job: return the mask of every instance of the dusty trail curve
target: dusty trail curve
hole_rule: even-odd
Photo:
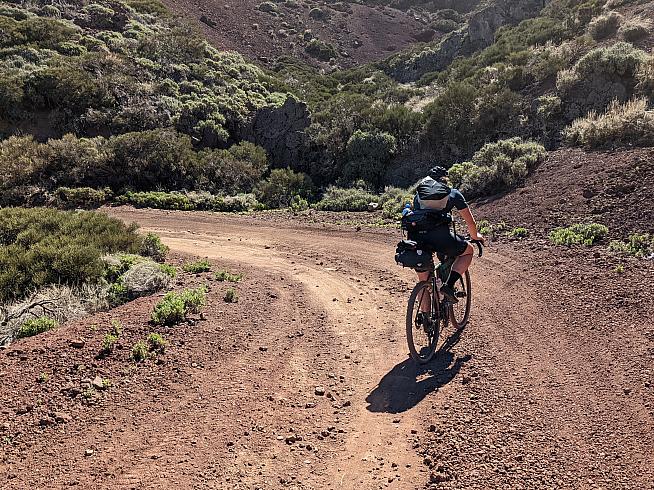
[[[450,331],[448,341],[433,362],[421,369],[409,360],[404,334],[404,307],[415,277],[393,264],[393,248],[399,235],[389,230],[360,231],[332,225],[304,225],[281,217],[273,221],[230,215],[111,208],[105,212],[159,233],[181,261],[189,254],[209,258],[216,266],[246,272],[246,279],[237,286],[241,300],[234,306],[221,301],[227,284],[213,281],[210,274],[184,277],[185,285],[209,283],[211,300],[202,323],[180,325],[162,332],[171,342],[162,363],[130,363],[127,347],[150,331],[149,314],[158,297],[145,298],[19,343],[0,356],[0,430],[13,435],[0,454],[0,487],[10,489],[44,488],[171,489],[419,489],[427,487],[457,489],[503,488],[654,489],[654,331],[648,318],[654,311],[645,294],[637,309],[607,308],[587,292],[551,280],[550,272],[537,263],[552,260],[548,252],[522,257],[510,245],[490,248],[473,269],[474,307],[470,325],[458,337]],[[107,325],[116,317],[125,324],[126,348],[106,360],[93,359],[103,334],[92,325]],[[92,405],[66,394],[84,378],[98,374],[116,383]],[[40,427],[42,418],[61,410],[71,415],[68,423]],[[34,381],[46,368],[54,380],[42,385]],[[71,349],[70,338],[87,338],[84,349]],[[23,408],[43,396],[47,404]]]

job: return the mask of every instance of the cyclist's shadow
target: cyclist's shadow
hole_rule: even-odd
[[[425,365],[419,365],[410,358],[397,365],[381,379],[378,385],[366,398],[368,405],[367,409],[372,412],[401,413],[414,407],[430,393],[450,382],[459,372],[463,364],[471,359],[470,355],[454,359],[451,349],[458,341],[462,331],[457,331],[448,338],[435,355],[433,360]]]

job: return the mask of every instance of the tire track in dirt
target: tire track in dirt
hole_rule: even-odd
[[[400,422],[396,414],[370,411],[364,400],[383,374],[391,369],[395,360],[404,358],[406,354],[403,332],[404,314],[401,307],[404,297],[393,297],[380,290],[380,285],[365,278],[352,279],[351,269],[327,266],[331,259],[339,260],[333,251],[347,251],[352,245],[352,239],[325,234],[308,236],[291,229],[277,230],[264,226],[246,230],[240,225],[234,227],[221,223],[219,232],[208,233],[204,230],[183,233],[159,226],[151,227],[146,221],[144,230],[156,231],[173,250],[209,258],[243,263],[270,271],[290,273],[328,312],[330,335],[341,339],[358,362],[355,369],[346,370],[345,377],[355,382],[355,397],[351,402],[353,407],[347,421],[348,433],[344,446],[329,464],[326,478],[318,488],[351,488],[396,482],[396,488],[418,488],[427,477],[421,473],[421,462],[411,444],[410,431],[423,425],[418,411],[405,414]],[[388,252],[385,244],[370,243],[366,250],[358,254],[357,260],[374,264]],[[315,261],[308,262],[304,256],[309,251],[317,252],[323,265],[316,265]],[[289,248],[292,243],[302,244],[297,251]],[[374,300],[368,299],[374,290]],[[389,304],[397,304],[396,308],[389,308]],[[366,299],[357,301],[363,295]]]

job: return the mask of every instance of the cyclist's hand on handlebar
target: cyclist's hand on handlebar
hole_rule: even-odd
[[[480,234],[478,232],[476,236],[471,236],[471,240],[476,242],[480,242],[483,246],[485,243],[485,238]]]

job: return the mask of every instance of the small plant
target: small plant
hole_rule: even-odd
[[[166,264],[160,264],[159,267],[161,271],[162,272],[167,275],[172,279],[176,278],[177,274],[177,269],[173,266]]]
[[[621,263],[614,268],[614,272],[615,272],[618,274],[623,274],[625,271],[625,269],[623,265]]]
[[[120,321],[113,319],[115,320],[111,320],[111,328],[110,332],[114,335],[118,337],[122,333],[123,327]]]
[[[523,239],[521,238],[526,238],[529,234],[528,230],[526,228],[522,227],[515,227],[509,234],[510,236],[516,238]]]
[[[135,343],[132,348],[131,357],[135,362],[139,362],[143,361],[148,358],[149,353],[148,346],[145,341],[142,340]]]
[[[636,233],[629,236],[628,240],[626,242],[614,240],[609,243],[609,250],[639,257],[647,257],[654,254],[654,236],[647,234],[640,234]]]
[[[238,299],[238,294],[236,290],[233,288],[228,288],[226,292],[224,297],[224,301],[228,303],[237,303],[239,298]]]
[[[39,318],[28,320],[21,325],[15,335],[16,339],[30,337],[55,328],[59,325],[56,320],[46,317],[39,317]]]
[[[45,383],[49,380],[49,376],[47,373],[43,372],[38,376],[37,381],[40,383]]]
[[[155,305],[151,318],[154,324],[161,325],[171,326],[179,323],[186,319],[187,314],[192,313],[198,313],[202,307],[206,304],[206,287],[203,286],[195,289],[186,289],[180,293],[172,292],[167,293],[161,301]]]
[[[217,272],[216,271],[215,276],[216,280],[223,282],[223,281],[234,282],[240,282],[245,275],[243,273],[233,274],[225,270],[221,270]]]
[[[95,395],[96,397],[95,390],[92,388],[86,388],[82,393],[82,398],[83,398],[87,401],[91,401],[95,400]]]
[[[143,239],[140,252],[142,256],[150,257],[157,262],[163,262],[170,248],[163,244],[159,236],[153,233],[148,233]]]
[[[608,228],[603,225],[595,223],[577,224],[564,228],[558,228],[552,231],[549,235],[550,240],[557,245],[564,245],[569,246],[577,244],[582,244],[587,246],[591,246],[606,236],[608,232]]]
[[[110,379],[103,379],[102,382],[102,389],[104,390],[108,389],[113,385]]]
[[[208,260],[204,259],[201,260],[185,264],[182,269],[186,272],[198,274],[198,273],[209,272],[211,269],[211,265]]]
[[[477,224],[477,228],[479,233],[484,236],[491,239],[495,238],[507,230],[508,226],[504,221],[495,224],[491,223],[487,220],[480,220]]]
[[[102,350],[104,353],[108,353],[113,352],[113,351],[118,340],[118,336],[114,335],[110,333],[107,333],[104,337],[102,344]]]
[[[148,345],[151,352],[164,353],[167,343],[163,336],[157,333],[150,333],[147,338]]]

